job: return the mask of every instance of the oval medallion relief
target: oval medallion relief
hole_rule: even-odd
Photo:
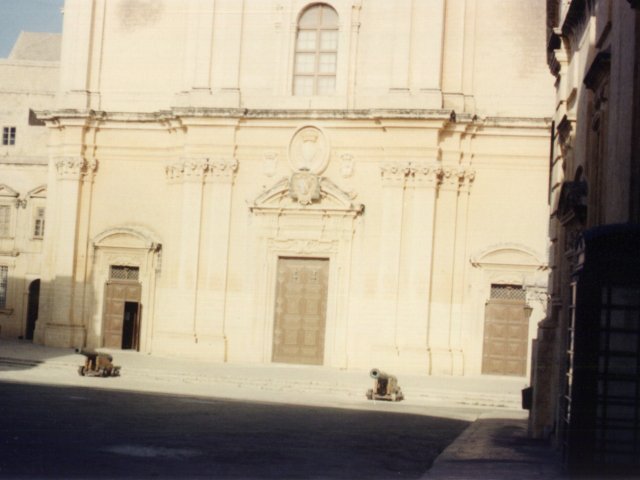
[[[289,162],[292,169],[297,172],[301,172],[306,171],[317,175],[321,173],[326,169],[329,158],[329,147],[328,140],[323,131],[316,127],[312,126],[303,126],[296,131],[292,137],[289,147]]]

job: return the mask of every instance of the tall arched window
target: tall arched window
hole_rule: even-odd
[[[335,91],[337,64],[338,32],[338,16],[336,11],[330,6],[323,4],[318,4],[307,8],[299,18],[296,42],[293,85],[293,91],[294,95],[306,96],[331,94]]]

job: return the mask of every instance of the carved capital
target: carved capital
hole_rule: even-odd
[[[215,182],[231,182],[238,168],[238,161],[234,158],[217,158],[209,160],[209,178]]]
[[[182,173],[184,181],[197,182],[202,182],[204,178],[206,172],[208,168],[208,160],[200,158],[191,158],[185,160],[183,164],[183,169]]]
[[[183,163],[178,162],[178,163],[169,164],[165,166],[165,172],[167,180],[171,182],[176,182],[182,179],[184,167]]]
[[[215,159],[193,158],[189,158],[178,162],[168,164],[164,167],[167,180],[171,183],[186,182],[203,182],[205,179],[216,182],[224,182],[231,181],[238,167],[238,163],[236,159],[231,159],[221,158]]]
[[[463,192],[469,193],[476,176],[475,170],[470,168],[464,169],[464,176],[462,181],[460,185],[460,190]]]
[[[389,163],[381,166],[381,172],[382,182],[384,186],[403,186],[406,178],[410,171],[410,167],[408,163],[403,163],[400,162],[396,163]]]
[[[442,174],[442,169],[438,164],[429,162],[411,162],[409,169],[409,179],[412,185],[416,187],[437,187],[440,181]]]
[[[442,169],[441,183],[443,188],[449,190],[458,190],[464,182],[465,176],[465,170],[459,167],[455,166],[456,167],[446,167]]]
[[[97,166],[96,162],[91,165],[82,157],[63,157],[55,160],[55,165],[57,173],[57,178],[60,180],[80,180],[82,176],[89,171],[93,172]]]

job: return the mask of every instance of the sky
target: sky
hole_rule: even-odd
[[[61,32],[62,26],[62,18],[61,9],[65,0],[0,0],[0,45],[0,58],[7,58],[18,36],[21,31],[42,32]]]

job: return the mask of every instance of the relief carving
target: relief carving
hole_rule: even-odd
[[[411,162],[409,169],[409,173],[408,180],[415,186],[433,187],[437,187],[440,181],[442,174],[442,169],[439,165],[429,162]]]
[[[93,159],[91,162],[87,162],[83,157],[63,157],[55,161],[56,170],[58,179],[75,180],[79,180],[84,175],[92,174],[97,168],[97,160]]]
[[[209,167],[208,170],[210,179],[217,182],[231,182],[238,168],[238,161],[234,158],[217,158],[215,159],[210,159],[208,163]]]
[[[219,159],[188,159],[178,162],[165,165],[165,173],[167,180],[171,183],[176,183],[182,181],[201,182],[205,179],[209,179],[213,181],[231,181],[238,167],[238,163],[236,159],[217,158]]]
[[[354,165],[353,156],[350,154],[342,154],[340,157],[340,173],[343,178],[347,178],[353,176]]]
[[[308,205],[315,201],[319,200],[321,197],[319,180],[317,176],[311,173],[305,172],[297,172],[292,174],[289,183],[289,196],[302,205]]]
[[[406,178],[410,171],[410,163],[388,163],[381,166],[381,174],[383,185],[388,186],[403,186]]]
[[[337,251],[337,245],[336,241],[330,240],[289,239],[269,239],[269,248],[276,251],[287,252],[298,254],[306,254],[329,253]]]
[[[167,179],[171,182],[180,181],[182,178],[184,166],[182,163],[175,163],[171,164],[165,166],[165,172]]]
[[[291,168],[296,172],[303,171],[307,171],[317,175],[323,172],[327,167],[329,156],[329,146],[328,141],[325,135],[319,128],[312,126],[306,126],[297,130],[292,137],[289,148],[289,160]]]
[[[436,188],[440,187],[460,189],[469,188],[475,178],[475,172],[473,169],[460,166],[450,167],[443,167],[439,164],[434,162],[426,162],[414,161],[412,162],[406,162],[388,163],[381,166],[381,174],[383,186],[420,187],[431,187]]]
[[[183,164],[183,179],[186,181],[202,181],[207,170],[208,166],[208,159],[186,159]]]

